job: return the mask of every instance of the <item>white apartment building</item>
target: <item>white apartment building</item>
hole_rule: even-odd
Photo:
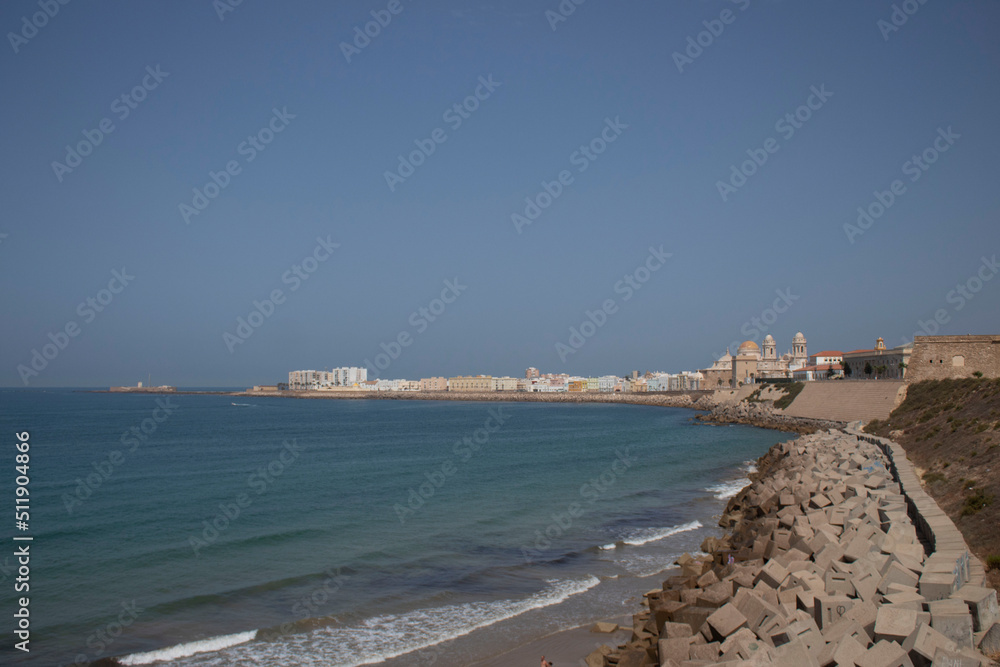
[[[598,377],[598,392],[614,392],[616,385],[620,382],[620,378],[612,375]]]
[[[303,370],[289,372],[289,378],[288,382],[290,390],[318,390],[331,387],[350,387],[367,381],[367,369],[354,367],[335,368],[331,371]]]
[[[332,380],[333,386],[345,386],[349,387],[367,381],[367,368],[361,367],[342,367],[331,370]]]

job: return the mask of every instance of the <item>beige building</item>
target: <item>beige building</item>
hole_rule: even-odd
[[[302,370],[289,372],[288,381],[289,389],[294,391],[299,390],[315,390],[330,383],[330,374],[324,371],[308,370]]]
[[[431,378],[422,378],[419,382],[419,391],[446,391],[448,388],[448,380],[443,377],[433,377]]]
[[[900,346],[889,350],[886,346],[882,337],[878,337],[874,349],[861,349],[843,353],[843,365],[845,369],[845,375],[852,379],[877,379],[898,380],[907,377],[906,371],[909,364],[912,350],[911,346]]]
[[[494,391],[494,384],[492,376],[481,376],[460,376],[449,378],[448,383],[448,390],[454,392],[490,392]]]
[[[505,377],[500,377],[498,378],[493,378],[493,387],[495,391],[517,391],[518,387],[518,382],[517,378]]]
[[[697,371],[703,376],[704,388],[709,389],[713,389],[728,388],[732,386],[732,363],[733,357],[727,347],[726,354],[720,357],[711,367]]]
[[[961,335],[957,336],[915,336],[906,375],[907,380],[912,381],[931,379],[962,378],[974,377],[974,373],[979,372],[986,378],[1000,378],[1000,336],[992,335]]]
[[[755,383],[763,379],[790,379],[793,372],[808,365],[807,341],[803,333],[799,332],[792,339],[792,350],[779,357],[776,352],[776,341],[769,333],[763,341],[763,350],[754,342],[750,340],[744,341],[739,347],[735,355],[730,354],[729,350],[710,367],[698,371],[703,376],[702,389],[714,389],[735,387],[741,384]]]

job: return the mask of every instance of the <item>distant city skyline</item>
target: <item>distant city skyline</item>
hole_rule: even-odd
[[[146,381],[183,387],[240,387],[280,381],[290,370],[372,364],[383,379],[480,374],[521,376],[526,368],[585,376],[708,368],[732,345],[773,335],[780,355],[803,330],[812,350],[870,348],[878,336],[891,348],[922,334],[994,334],[1000,331],[1000,189],[995,187],[1000,140],[1000,5],[986,0],[920,4],[900,15],[892,1],[809,4],[759,0],[616,4],[503,1],[496,3],[219,3],[187,1],[167,4],[69,3],[48,11],[35,0],[0,5],[0,26],[7,37],[0,64],[8,104],[0,110],[4,214],[0,220],[0,387],[102,387]]]

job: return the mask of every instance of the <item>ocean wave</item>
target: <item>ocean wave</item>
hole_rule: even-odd
[[[758,471],[755,461],[744,461],[740,467],[740,472],[743,475],[738,479],[726,481],[707,487],[703,490],[714,494],[715,498],[721,500],[726,500],[735,496],[744,488],[752,482],[747,476]]]
[[[626,539],[621,540],[622,544],[634,546],[638,546],[663,539],[676,534],[693,530],[703,527],[700,521],[695,520],[688,523],[668,528],[657,528],[641,529]]]
[[[602,545],[598,548],[601,550],[612,550],[617,548],[617,543],[607,543],[609,544]]]
[[[526,598],[485,602],[473,602],[372,617],[353,625],[336,627],[330,626],[319,628],[312,632],[284,635],[273,641],[260,641],[226,650],[226,656],[199,656],[172,663],[178,665],[253,664],[310,665],[336,665],[340,667],[357,667],[374,664],[418,650],[431,647],[536,609],[558,604],[571,597],[587,591],[601,583],[597,577],[589,576],[583,579],[550,581],[545,589]]]
[[[147,652],[131,654],[116,659],[123,665],[145,665],[160,661],[171,661],[201,653],[217,651],[248,642],[256,638],[257,630],[215,637]]]
[[[744,488],[751,483],[746,477],[738,480],[726,482],[706,487],[705,491],[713,493],[718,500],[725,500],[735,496]]]

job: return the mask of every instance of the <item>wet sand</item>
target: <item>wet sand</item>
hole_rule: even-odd
[[[603,644],[614,647],[627,641],[631,636],[632,616],[624,616],[601,619],[606,622],[615,623],[623,627],[613,633],[603,633],[591,632],[592,623],[579,627],[561,631],[517,647],[495,657],[479,662],[473,663],[472,667],[515,667],[523,665],[533,667],[539,664],[542,654],[556,667],[578,666],[585,664],[584,660],[587,655]]]

